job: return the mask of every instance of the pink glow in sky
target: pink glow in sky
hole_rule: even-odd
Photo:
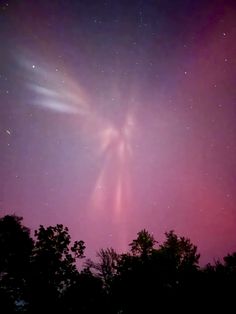
[[[145,228],[152,232],[157,240],[162,241],[164,232],[174,228],[177,234],[189,237],[198,246],[204,264],[236,250],[236,94],[235,90],[236,66],[235,60],[236,8],[234,1],[150,1],[88,1],[42,1],[38,2],[26,1],[0,2],[0,41],[2,45],[0,53],[0,148],[0,209],[2,215],[12,213],[23,216],[25,224],[34,230],[41,224],[46,226],[61,223],[68,226],[73,238],[84,240],[87,246],[86,255],[92,258],[98,249],[113,246],[117,251],[127,250],[129,244],[139,230]]]

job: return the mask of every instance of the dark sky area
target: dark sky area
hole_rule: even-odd
[[[162,242],[164,232],[173,229],[180,235],[188,236],[197,245],[202,256],[201,261],[205,263],[236,250],[236,43],[236,1],[222,0],[137,0],[125,1],[55,0],[47,1],[20,0],[4,1],[0,0],[0,215],[14,213],[24,217],[24,223],[34,230],[41,224],[46,226],[61,223],[68,226],[73,239],[83,239],[87,244],[86,256],[93,257],[99,248],[112,246],[121,253],[141,229],[146,227],[156,238]]]

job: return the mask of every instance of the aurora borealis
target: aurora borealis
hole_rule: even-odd
[[[89,256],[102,247],[112,246],[119,251],[124,250],[140,229],[146,228],[162,241],[163,232],[173,229],[179,234],[189,237],[198,247],[204,263],[236,249],[236,98],[235,85],[236,79],[235,46],[236,26],[236,1],[146,0],[118,1],[66,0],[43,1],[15,0],[0,2],[0,148],[0,206],[1,214],[13,213],[24,216],[24,222],[34,230],[40,224],[47,225],[61,223],[68,226],[73,237],[84,240],[87,246],[86,255]]]

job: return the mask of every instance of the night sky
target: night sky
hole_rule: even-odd
[[[123,0],[119,1],[63,0],[40,1],[20,0],[0,1],[0,215],[14,213],[24,217],[24,223],[34,230],[41,224],[46,226],[61,223],[68,226],[73,239],[85,240],[87,257],[93,257],[98,249],[112,246],[119,252],[127,249],[130,242],[143,227],[149,230],[158,241],[163,241],[165,231],[174,229],[177,234],[189,237],[198,247],[204,264],[236,250],[236,43],[236,1],[220,0]]]

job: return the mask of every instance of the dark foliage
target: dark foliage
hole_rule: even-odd
[[[76,241],[72,244],[68,229],[62,225],[50,226],[46,228],[41,225],[36,232],[33,240],[30,236],[29,229],[22,225],[22,218],[15,216],[5,216],[0,219],[0,311],[5,314],[16,313],[80,313],[84,314],[93,313],[115,314],[148,313],[160,313],[181,312],[187,313],[209,311],[210,313],[220,311],[224,313],[234,310],[234,298],[236,290],[236,253],[225,256],[222,263],[218,261],[213,265],[208,264],[203,268],[199,267],[199,256],[196,246],[187,238],[178,236],[172,231],[166,233],[164,242],[160,245],[147,230],[141,230],[130,244],[130,251],[119,255],[113,248],[102,249],[97,253],[98,258],[97,262],[87,260],[83,269],[79,271],[76,266],[76,260],[84,257],[85,245],[83,241]]]
[[[7,215],[7,216],[0,218],[0,303],[0,308],[4,309],[4,313],[12,313],[24,305],[26,297],[26,291],[28,286],[29,278],[28,270],[30,266],[30,259],[32,255],[33,241],[30,237],[29,229],[23,226],[21,217]]]

